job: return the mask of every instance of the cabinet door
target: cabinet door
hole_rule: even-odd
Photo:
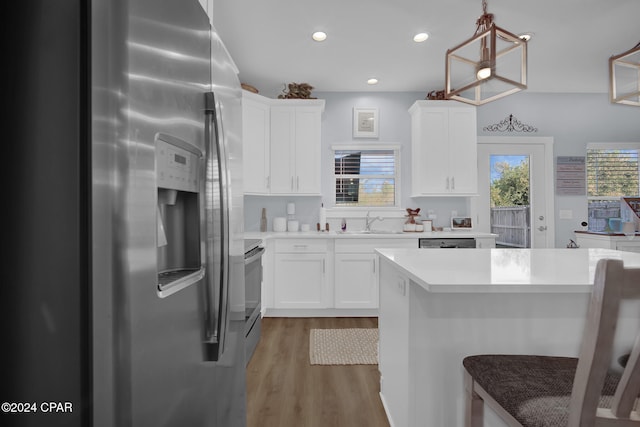
[[[275,259],[274,286],[275,308],[326,308],[326,256],[322,254],[288,254],[277,254]]]
[[[243,153],[244,175],[244,193],[267,194],[269,191],[268,185],[269,181],[269,175],[270,147],[269,143],[270,135],[270,123],[269,106],[243,96]]]
[[[271,194],[290,194],[294,192],[294,175],[292,171],[292,166],[294,162],[295,119],[295,111],[293,107],[276,107],[272,106],[271,110],[270,149],[270,186]]]
[[[473,194],[477,193],[477,138],[476,112],[473,107],[463,108],[458,107],[449,109],[449,173],[450,179],[449,184],[449,188],[452,193],[461,194]]]
[[[295,192],[305,194],[320,194],[321,192],[321,123],[321,113],[318,108],[308,107],[301,107],[296,109],[295,118],[295,165]]]
[[[378,308],[378,286],[376,270],[377,268],[376,262],[377,258],[375,254],[365,253],[353,253],[349,254],[335,254],[335,282],[334,286],[335,304],[335,308]]]
[[[437,194],[448,193],[449,179],[449,144],[448,108],[429,108],[420,110],[418,115],[412,119],[420,122],[413,130],[418,134],[412,136],[413,164],[414,180],[413,185],[417,187],[413,189],[414,194]]]
[[[413,195],[472,195],[477,193],[477,136],[476,111],[474,107],[448,101],[418,101],[409,110],[412,117],[412,187]]]

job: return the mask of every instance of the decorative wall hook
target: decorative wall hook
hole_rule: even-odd
[[[513,116],[513,114],[511,114],[499,123],[490,125],[483,128],[484,131],[495,132],[536,132],[539,130],[532,126],[522,123]]]

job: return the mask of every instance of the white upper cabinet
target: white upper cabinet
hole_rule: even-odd
[[[244,192],[247,194],[267,194],[269,190],[270,162],[270,146],[269,142],[270,134],[270,108],[263,97],[258,96],[243,90],[243,154],[244,176]]]
[[[477,194],[477,129],[476,108],[456,101],[416,101],[410,109],[412,128],[412,196],[460,196]]]
[[[245,194],[270,194],[321,195],[321,117],[324,107],[324,100],[273,100],[252,94],[244,94],[243,99],[243,128],[245,179]]]
[[[297,100],[293,106],[290,102],[271,106],[271,194],[301,194],[320,195],[321,171],[320,167],[321,143],[321,116],[323,109],[323,104],[308,105],[306,100]]]

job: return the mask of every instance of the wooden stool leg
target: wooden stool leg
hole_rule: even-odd
[[[480,396],[473,391],[473,378],[465,371],[464,377],[465,379],[465,427],[483,427],[484,406],[484,402]]]

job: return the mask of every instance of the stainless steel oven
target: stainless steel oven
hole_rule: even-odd
[[[256,239],[245,239],[245,332],[246,338],[245,343],[245,353],[246,363],[248,364],[260,339],[261,327],[261,308],[262,264],[262,256],[265,250],[262,244],[262,240]]]

